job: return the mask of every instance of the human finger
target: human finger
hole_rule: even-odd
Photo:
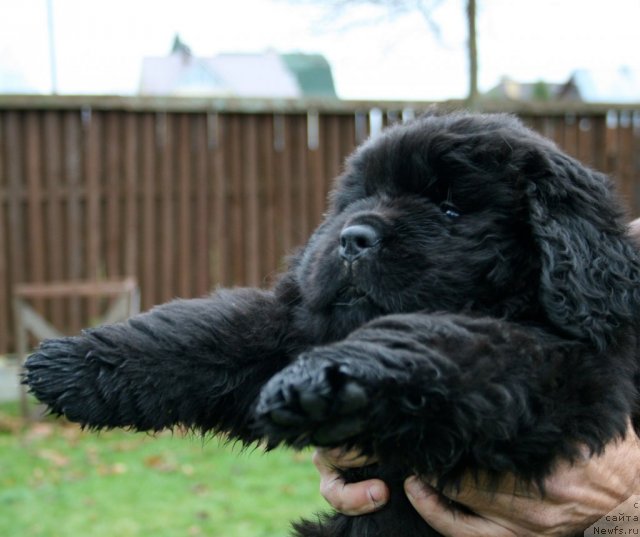
[[[535,484],[524,482],[511,474],[502,475],[498,481],[482,473],[468,473],[462,478],[459,487],[445,489],[442,493],[446,498],[464,506],[479,517],[509,529],[516,535],[558,536],[581,531],[640,489],[640,461],[640,443],[631,424],[624,438],[609,443],[601,454],[593,455],[586,446],[580,447],[582,454],[573,461],[558,461],[553,472],[544,482],[545,495]],[[427,480],[426,484],[432,487],[436,484]],[[427,519],[431,515],[424,513]]]
[[[338,453],[330,453],[325,450],[318,450],[314,453],[313,461],[321,476],[320,487],[320,493],[331,506],[341,513],[352,516],[364,514],[377,510],[388,501],[389,493],[387,486],[383,481],[374,479],[355,483],[346,483],[333,463],[338,460],[343,463],[344,456]],[[362,464],[354,464],[358,461],[357,457],[346,457],[347,461],[355,466],[362,466]]]
[[[430,486],[420,481],[418,477],[412,476],[405,481],[405,491],[410,502],[423,519],[433,528],[446,537],[475,537],[489,535],[493,537],[515,537],[515,533],[498,523],[473,514],[463,512],[453,507]]]

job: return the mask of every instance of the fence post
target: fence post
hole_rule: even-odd
[[[22,373],[24,360],[27,353],[27,332],[22,317],[22,300],[16,296],[14,296],[13,301],[14,307],[14,311],[16,342],[17,351],[20,362],[20,369]],[[20,405],[21,413],[24,418],[29,418],[28,402],[27,397],[27,391],[21,382],[19,391],[20,395]]]

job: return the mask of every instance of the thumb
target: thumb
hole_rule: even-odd
[[[422,518],[434,529],[443,535],[453,537],[468,537],[482,535],[490,535],[494,537],[513,537],[513,533],[490,521],[472,514],[464,513],[458,510],[452,505],[433,488],[413,475],[405,480],[404,488],[410,502]]]
[[[412,504],[419,512],[422,510],[417,508],[422,506],[441,502],[437,491],[432,487],[418,478],[417,476],[411,476],[405,480],[404,487],[408,498]]]

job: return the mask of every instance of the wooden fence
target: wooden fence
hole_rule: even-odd
[[[327,192],[347,155],[377,127],[427,109],[427,103],[339,103],[232,101],[170,99],[27,97],[0,96],[0,354],[15,351],[12,291],[17,284],[135,277],[140,285],[143,310],[172,298],[200,296],[217,286],[268,285],[281,267],[285,255],[301,244],[322,217]],[[640,214],[640,107],[603,106],[566,109],[511,109],[576,157],[615,176],[633,214]],[[73,332],[93,321],[103,305],[95,298],[77,298],[66,301],[34,300],[34,308],[53,322],[58,329]]]

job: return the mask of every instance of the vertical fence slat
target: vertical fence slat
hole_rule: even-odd
[[[122,273],[118,275],[131,276],[136,274],[138,244],[139,244],[136,213],[142,209],[139,202],[137,160],[138,142],[139,131],[137,127],[140,123],[138,115],[126,114],[124,118],[123,132],[124,154],[123,171],[125,184],[124,188],[125,200],[123,237],[124,249],[124,258],[122,266]]]
[[[294,230],[293,243],[295,247],[300,246],[308,235],[308,225],[309,205],[307,169],[307,157],[309,152],[308,141],[307,115],[297,115],[293,117],[293,150],[291,154],[292,160],[292,191],[294,203],[293,210]]]
[[[91,280],[99,279],[104,269],[101,265],[101,251],[103,235],[101,223],[102,213],[101,206],[102,190],[100,181],[101,177],[101,167],[104,163],[101,154],[104,146],[102,133],[103,123],[101,113],[93,111],[85,111],[84,116],[85,153],[86,157],[84,164],[86,191],[85,201],[86,205],[86,217],[87,225],[85,229],[87,246],[86,259],[87,272],[85,277]],[[89,319],[97,319],[99,315],[98,300],[94,297],[90,297],[87,301]]]
[[[307,214],[307,229],[311,230],[318,224],[325,208],[324,183],[324,173],[325,175],[324,163],[327,159],[327,148],[322,142],[326,137],[327,116],[323,116],[319,118],[317,125],[318,129],[318,142],[317,147],[309,147],[305,176],[308,186],[308,196],[309,200]]]
[[[566,114],[565,119],[563,137],[562,141],[560,142],[560,146],[563,147],[566,152],[575,157],[578,157],[578,128],[579,118],[577,118],[575,114]]]
[[[155,126],[155,118],[152,114],[148,113],[142,116],[142,122],[140,152],[140,162],[142,181],[142,192],[143,196],[141,226],[140,230],[143,253],[138,276],[141,289],[142,308],[146,310],[154,304],[154,300],[160,296],[158,281],[158,261],[156,257],[157,247],[156,233],[158,228],[157,221],[158,195],[156,187],[158,174],[155,155],[157,140]]]
[[[9,267],[11,280],[14,285],[25,281],[26,272],[25,253],[25,248],[28,237],[24,225],[24,216],[25,180],[21,163],[21,156],[25,150],[21,142],[23,134],[21,127],[22,114],[18,112],[8,112],[6,120],[6,150],[9,208],[8,212],[9,220]]]
[[[265,115],[260,118],[260,128],[258,137],[259,143],[259,160],[260,164],[258,178],[260,182],[260,187],[262,203],[260,232],[261,254],[264,261],[264,270],[261,276],[261,285],[269,285],[273,283],[273,278],[279,267],[278,253],[281,255],[276,238],[276,179],[274,175],[274,161],[276,149],[276,141],[274,137],[274,115]],[[283,139],[277,142],[283,144]]]
[[[243,195],[242,184],[242,161],[243,157],[242,142],[241,119],[236,113],[229,116],[228,148],[229,154],[227,173],[229,184],[228,195],[229,213],[229,219],[223,223],[223,227],[231,238],[226,254],[231,258],[231,273],[243,283],[247,280],[244,262],[244,236],[242,199]]]
[[[218,114],[209,114],[207,118],[207,133],[208,163],[212,177],[210,181],[211,189],[210,197],[213,215],[211,224],[212,228],[211,234],[212,242],[209,246],[208,253],[211,265],[211,281],[216,286],[229,285],[231,281],[230,270],[229,239],[230,233],[226,228],[229,224],[229,209],[228,198],[229,184],[227,172],[228,165],[226,156],[229,152],[225,150],[228,143],[228,116],[222,117]]]
[[[174,189],[175,179],[173,147],[175,138],[172,134],[175,123],[172,116],[166,113],[161,113],[156,117],[157,122],[156,129],[160,139],[158,148],[159,154],[159,169],[161,177],[161,224],[158,228],[161,232],[158,239],[163,245],[160,249],[159,270],[161,278],[161,292],[160,297],[161,301],[166,301],[177,295],[177,289],[175,285],[174,278],[175,240],[174,234],[175,226],[174,199]]]
[[[85,276],[85,269],[84,264],[86,245],[86,234],[81,231],[85,228],[82,213],[82,204],[86,194],[86,186],[81,181],[84,155],[83,150],[81,131],[81,112],[64,112],[64,146],[66,185],[67,210],[66,223],[67,231],[66,252],[67,266],[66,275],[69,280],[77,280]],[[79,329],[82,323],[81,301],[78,297],[69,298],[69,331],[75,331]]]
[[[24,160],[25,178],[27,186],[27,227],[30,240],[26,244],[28,251],[28,265],[26,272],[30,281],[37,282],[45,281],[45,257],[46,246],[44,238],[43,203],[44,198],[42,187],[42,166],[40,114],[34,111],[28,111],[25,118],[25,147]],[[44,301],[40,299],[33,302],[35,309],[41,313],[44,309]]]
[[[11,283],[15,285],[25,281],[25,243],[27,239],[24,226],[24,189],[24,178],[21,160],[21,155],[24,150],[21,142],[23,133],[21,127],[22,114],[18,112],[8,112],[6,119],[6,165],[8,185],[8,197],[9,257],[9,275]],[[15,326],[15,318],[12,311],[13,326]],[[12,338],[15,350],[16,339]]]
[[[123,170],[121,166],[122,152],[122,134],[120,122],[120,114],[116,112],[110,112],[105,115],[105,127],[103,148],[105,155],[104,173],[101,178],[101,182],[104,186],[105,210],[103,231],[105,240],[103,251],[106,276],[112,278],[122,275],[121,266],[121,248],[123,216],[122,205],[123,195],[122,184]]]
[[[209,265],[209,197],[207,177],[207,135],[206,114],[200,113],[192,121],[192,131],[195,190],[192,194],[195,198],[193,203],[194,227],[194,237],[195,268],[196,272],[193,278],[195,287],[194,294],[198,296],[206,294],[210,285],[208,263]]]
[[[64,256],[63,206],[62,167],[62,124],[60,114],[49,110],[44,116],[44,175],[46,198],[46,230],[47,256],[46,262],[48,267],[47,276],[48,281],[61,281],[65,279],[63,254]],[[51,305],[52,325],[57,326],[65,326],[66,319],[63,301],[54,301]]]
[[[342,130],[346,128],[350,125],[354,124],[353,116],[334,116],[329,117],[327,123],[324,143],[325,151],[324,167],[321,174],[321,179],[324,193],[323,206],[327,203],[326,197],[336,177],[340,174],[342,161],[345,155],[343,153],[343,141]],[[326,207],[321,210],[325,211]]]
[[[0,113],[0,354],[6,352],[7,348],[12,344],[12,335],[10,332],[10,325],[9,310],[11,302],[10,276],[7,264],[9,257],[9,251],[7,242],[8,232],[6,219],[7,209],[9,202],[8,196],[6,166],[6,154],[5,145],[6,141],[5,130],[5,119],[4,114]]]
[[[257,116],[249,115],[243,118],[245,136],[243,138],[245,151],[253,157],[243,159],[243,192],[242,199],[244,218],[244,233],[241,239],[244,243],[245,257],[244,257],[246,280],[246,285],[255,286],[260,285],[261,272],[259,238],[260,226],[258,215],[260,204],[257,176],[258,172],[257,163],[258,146],[257,135]]]
[[[282,129],[280,135],[283,141],[282,145],[276,149],[277,152],[275,162],[275,176],[278,180],[279,222],[276,227],[280,238],[280,251],[286,254],[290,254],[293,247],[293,228],[292,205],[291,199],[292,191],[292,176],[291,167],[293,147],[293,126],[292,115],[279,115],[277,119],[280,123],[278,128]]]
[[[598,170],[604,170],[606,167],[606,147],[607,135],[606,116],[594,116],[591,118],[592,130],[592,149],[591,147],[592,159],[591,163],[593,167]]]
[[[182,114],[177,118],[176,169],[176,175],[174,179],[176,184],[178,237],[177,246],[177,263],[176,261],[178,295],[182,297],[192,296],[191,283],[193,278],[190,269],[193,265],[192,260],[193,249],[191,245],[191,220],[193,215],[190,204],[191,194],[191,134],[188,114]]]

